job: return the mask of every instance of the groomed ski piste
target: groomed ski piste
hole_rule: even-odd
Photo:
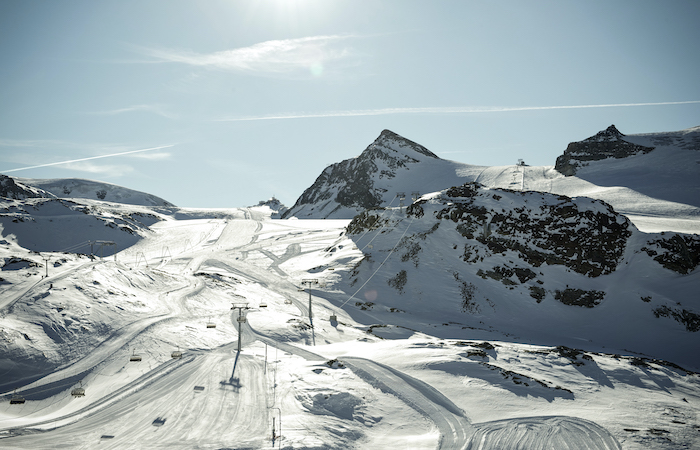
[[[334,287],[364,255],[343,232],[348,220],[271,220],[264,213],[250,209],[181,212],[153,225],[145,239],[113,256],[97,260],[59,253],[49,256],[64,261],[43,278],[43,267],[3,294],[3,338],[9,341],[21,332],[28,368],[47,360],[43,374],[4,360],[5,374],[26,371],[28,377],[18,386],[3,385],[4,397],[23,396],[24,404],[0,404],[0,446],[4,448],[462,448],[530,448],[608,449],[625,448],[690,448],[700,442],[697,415],[700,400],[698,376],[669,364],[633,364],[636,360],[617,351],[588,353],[576,363],[558,348],[533,345],[487,327],[448,327],[435,323],[424,323],[409,314],[384,314],[379,321],[367,321],[373,312],[338,306],[351,295]],[[68,328],[53,333],[71,342],[33,340],[52,334],[38,317],[47,317]],[[86,396],[72,398],[71,391],[81,385]],[[18,249],[5,235],[5,247]],[[31,352],[43,347],[44,359]],[[172,358],[173,351],[182,351],[182,358]],[[239,314],[245,319],[238,334]],[[62,361],[53,368],[48,361]]]

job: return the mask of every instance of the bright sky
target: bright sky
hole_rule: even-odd
[[[290,207],[327,165],[359,155],[385,127],[428,148],[443,158],[478,165],[512,165],[520,158],[530,165],[552,165],[569,142],[584,139],[614,123],[625,134],[679,130],[700,125],[700,1],[657,0],[447,1],[380,0],[68,1],[2,0],[0,12],[0,173],[25,178],[84,178],[105,181],[157,195],[182,207],[231,207],[252,205],[274,195]]]

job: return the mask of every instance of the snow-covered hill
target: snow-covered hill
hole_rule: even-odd
[[[396,209],[368,211],[356,217],[348,227],[349,235],[366,256],[355,268],[345,290],[362,286],[351,303],[384,312],[399,311],[417,322],[444,323],[448,326],[488,327],[509,332],[523,339],[596,349],[613,346],[700,369],[700,299],[694,291],[700,286],[700,236],[674,233],[650,234],[640,232],[625,218],[602,201],[579,197],[574,199],[553,194],[484,188],[474,182],[424,196],[403,211]]]
[[[105,182],[82,179],[68,178],[70,179],[39,179],[13,178],[19,183],[48,192],[57,198],[74,199],[88,199],[133,205],[152,206],[174,206],[173,204],[153,195]]]

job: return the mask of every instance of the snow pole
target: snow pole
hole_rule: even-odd
[[[279,434],[276,434],[275,423],[275,418],[273,415],[272,428],[272,442],[274,448],[275,440],[280,439],[281,441],[282,437],[281,415],[281,411],[279,407],[274,407],[270,409],[272,409],[277,410],[279,418]]]
[[[313,328],[313,323],[312,304],[312,297],[311,290],[309,287],[308,293],[309,291],[309,295],[308,312],[309,318],[311,327]]]

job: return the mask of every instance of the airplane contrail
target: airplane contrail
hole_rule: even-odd
[[[112,157],[130,154],[143,152],[173,147],[176,144],[168,145],[150,148],[117,153],[106,155],[97,156],[65,161],[49,163],[38,165],[19,168],[1,171],[0,173],[6,173],[37,168],[73,163],[96,159]]]
[[[407,108],[390,108],[359,110],[332,111],[316,113],[286,113],[275,115],[232,117],[219,119],[216,121],[247,121],[293,119],[310,118],[339,117],[366,116],[398,114],[420,114],[478,113],[547,110],[598,108],[645,106],[680,105],[685,104],[698,104],[700,100],[696,101],[663,102],[649,103],[633,103],[611,104],[583,105],[555,106],[497,107],[429,107]]]

